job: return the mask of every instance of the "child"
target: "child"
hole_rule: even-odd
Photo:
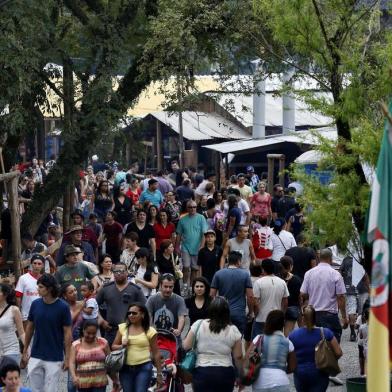
[[[358,334],[358,348],[359,356],[360,372],[361,376],[365,375],[365,363],[367,355],[368,333],[368,328],[369,308],[364,308],[362,315],[357,318],[356,324],[359,329]]]
[[[81,313],[83,320],[96,320],[98,323],[98,314],[99,308],[96,300],[94,296],[94,285],[90,281],[82,284],[80,290],[82,295],[85,300],[85,303]]]

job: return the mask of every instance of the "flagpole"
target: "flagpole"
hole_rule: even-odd
[[[380,103],[381,109],[384,115],[388,120],[391,125],[392,125],[392,117],[387,106],[384,102],[382,102]]]

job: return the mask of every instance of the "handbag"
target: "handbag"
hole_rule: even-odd
[[[203,321],[201,319],[196,329],[195,334],[193,338],[192,347],[186,354],[184,358],[180,364],[180,368],[185,371],[190,372],[192,372],[196,366],[197,354],[196,350],[197,342],[197,337],[200,326]]]
[[[126,362],[127,350],[127,348],[120,348],[122,349],[115,350],[109,353],[105,359],[105,367],[108,372],[116,372],[120,371]],[[126,338],[128,342],[128,327],[127,325],[126,332]]]
[[[171,256],[173,265],[175,278],[178,280],[183,278],[183,274],[182,272],[176,263],[174,259],[173,253]]]
[[[260,335],[258,340],[253,351],[249,356],[249,358],[245,360],[240,374],[240,379],[241,385],[248,386],[252,385],[258,378],[261,366],[262,353],[262,349],[264,337],[264,335]]]
[[[329,342],[325,338],[323,327],[320,328],[321,338],[320,342],[316,345],[315,350],[315,360],[316,368],[330,375],[331,376],[335,376],[342,372],[339,366],[338,361]]]

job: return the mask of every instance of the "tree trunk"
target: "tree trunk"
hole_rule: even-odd
[[[72,133],[64,137],[64,144],[56,164],[50,172],[43,187],[37,190],[34,194],[33,201],[29,205],[26,213],[23,218],[23,227],[34,235],[41,223],[50,211],[56,207],[59,201],[66,191],[68,184],[75,180],[77,174],[94,146],[99,141],[103,131],[111,128],[150,82],[149,78],[141,78],[137,59],[136,59],[123,78],[117,91],[114,95],[111,90],[103,91],[98,77],[91,82],[88,90],[83,98],[83,102],[79,112],[74,112]],[[110,75],[104,75],[100,78],[106,77],[110,79]],[[108,96],[112,97],[108,103]]]

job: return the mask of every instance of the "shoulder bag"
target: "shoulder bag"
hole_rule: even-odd
[[[316,368],[330,375],[331,376],[335,376],[341,372],[338,362],[338,360],[335,355],[330,343],[326,339],[324,333],[323,327],[320,328],[321,338],[320,342],[316,345],[315,350],[315,360]]]
[[[241,385],[248,386],[252,385],[257,379],[259,375],[261,366],[262,352],[262,348],[264,339],[264,335],[260,335],[258,340],[253,351],[245,361],[241,370],[240,377]]]
[[[2,317],[11,306],[12,305],[8,304],[1,313],[0,315],[0,319]]]
[[[183,278],[183,274],[182,272],[176,263],[174,257],[173,253],[171,256],[172,263],[173,265],[175,278],[178,280]]]
[[[193,338],[192,347],[186,354],[183,360],[180,364],[180,368],[185,371],[190,372],[192,372],[196,366],[197,354],[196,350],[197,344],[197,337],[199,329],[203,321],[201,319],[196,329],[195,334]]]
[[[124,347],[117,350],[112,351],[105,359],[105,367],[108,372],[119,372],[126,362],[127,348],[128,347]],[[125,335],[128,342],[128,330],[129,326],[127,326],[126,329],[126,335]]]

